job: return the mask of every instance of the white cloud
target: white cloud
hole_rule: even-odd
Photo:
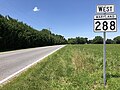
[[[41,10],[37,7],[34,7],[33,10],[35,12],[37,12]]]

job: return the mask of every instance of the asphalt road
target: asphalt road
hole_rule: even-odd
[[[0,53],[0,84],[5,82],[17,74],[24,70],[28,68],[39,61],[51,54],[61,48],[65,46],[63,45],[58,45],[56,46],[51,46],[43,47],[35,48],[27,49],[19,50],[15,51],[7,52]]]

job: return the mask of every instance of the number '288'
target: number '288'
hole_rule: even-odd
[[[101,29],[105,31],[109,29],[111,30],[115,30],[115,21],[109,21],[111,22],[103,21],[102,23],[99,21],[97,21],[95,22],[96,26],[95,30],[101,30]],[[101,27],[101,28],[100,29],[100,27]]]

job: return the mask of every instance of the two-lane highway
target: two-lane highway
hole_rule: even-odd
[[[34,64],[38,62],[49,55],[61,48],[65,46],[66,45],[59,45],[55,46],[51,46],[43,47],[36,48],[26,49],[14,51],[10,52],[0,53],[0,84],[3,83],[19,73],[28,68]]]

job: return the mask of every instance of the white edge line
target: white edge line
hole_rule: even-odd
[[[36,61],[31,64],[30,64],[16,72],[4,79],[0,81],[0,85],[1,84],[5,82],[16,75],[25,70],[29,68],[43,59],[52,54],[58,50],[64,47],[65,46],[67,45],[64,45],[60,47],[52,52],[48,54]]]

